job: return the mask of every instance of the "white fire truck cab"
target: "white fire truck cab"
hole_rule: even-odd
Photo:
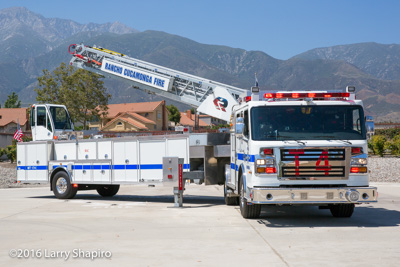
[[[227,204],[239,204],[242,216],[246,218],[254,218],[259,216],[262,205],[313,205],[329,209],[334,217],[351,217],[355,204],[377,202],[377,188],[369,186],[369,178],[367,164],[367,146],[366,131],[362,101],[355,99],[354,87],[347,87],[345,92],[312,91],[292,92],[266,92],[261,100],[257,88],[252,88],[252,95],[244,96],[242,103],[233,107],[233,130],[231,134],[231,164],[226,166],[225,200]]]
[[[32,130],[32,135],[33,141],[40,140],[49,140],[58,139],[59,137],[74,131],[74,126],[71,119],[67,109],[64,105],[46,104],[35,104],[37,105],[32,105],[31,110],[30,123]]]

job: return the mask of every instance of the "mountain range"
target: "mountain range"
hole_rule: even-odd
[[[36,95],[33,89],[37,84],[37,77],[41,75],[43,69],[53,70],[63,62],[68,62],[71,58],[67,50],[70,44],[83,42],[89,45],[95,45],[123,53],[132,57],[238,87],[249,88],[254,84],[254,73],[257,73],[259,84],[262,90],[268,89],[279,90],[333,90],[342,89],[349,85],[356,85],[357,97],[364,100],[366,113],[375,117],[377,121],[400,121],[400,45],[394,44],[361,43],[314,49],[285,60],[276,59],[261,51],[251,51],[225,46],[201,44],[187,38],[158,31],[147,31],[141,32],[117,22],[102,24],[80,24],[70,20],[43,17],[24,8],[18,7],[0,10],[0,103],[3,103],[12,90],[16,92],[25,104],[34,103]],[[128,83],[105,78],[105,84],[112,96],[111,103],[154,101],[162,97],[147,94],[141,91],[132,89]]]

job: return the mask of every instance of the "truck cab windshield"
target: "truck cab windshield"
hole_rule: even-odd
[[[52,106],[51,108],[50,106],[50,112],[52,117],[54,121],[54,125],[55,129],[60,130],[70,130],[72,129],[71,125],[71,121],[69,115],[65,109],[66,108],[60,107],[56,107]]]
[[[267,141],[268,140],[355,140],[366,139],[365,127],[363,110],[361,106],[350,105],[342,106],[325,105],[323,106],[287,106],[253,107],[251,110],[251,135],[253,140]]]

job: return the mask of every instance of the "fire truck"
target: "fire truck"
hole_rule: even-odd
[[[262,204],[271,205],[313,205],[329,209],[334,217],[350,217],[354,210],[355,204],[377,202],[377,188],[369,186],[366,134],[362,101],[355,99],[355,87],[348,87],[343,91],[332,91],[266,92],[260,96],[257,88],[252,88],[252,94],[245,97],[243,102],[233,108],[234,124],[235,132],[231,134],[231,164],[226,169],[225,199],[228,204],[235,204],[239,202],[241,212],[244,218],[254,218],[259,216]]]
[[[31,119],[33,142],[19,143],[17,147],[18,180],[22,182],[50,182],[50,188],[58,198],[73,198],[78,190],[96,189],[101,196],[111,196],[117,194],[120,184],[134,184],[176,181],[175,166],[171,167],[172,158],[180,158],[180,176],[199,183],[224,185],[224,197],[227,205],[239,205],[243,218],[259,218],[262,205],[311,205],[330,210],[334,217],[351,217],[357,204],[377,202],[377,188],[369,185],[369,175],[367,155],[367,132],[362,100],[356,100],[354,87],[349,86],[344,90],[298,91],[275,91],[261,92],[257,86],[248,91],[136,59],[107,49],[74,44],[68,48],[72,56],[70,64],[99,74],[129,81],[136,88],[197,107],[197,111],[231,122],[231,133],[190,134],[156,137],[95,139],[91,140],[79,139],[74,131],[73,125],[65,105],[39,104],[32,106]]]

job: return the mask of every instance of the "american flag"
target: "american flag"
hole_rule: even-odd
[[[17,129],[15,133],[14,134],[13,138],[19,142],[23,142],[22,139],[23,134],[21,129],[20,126],[19,121],[18,119],[17,125]]]

